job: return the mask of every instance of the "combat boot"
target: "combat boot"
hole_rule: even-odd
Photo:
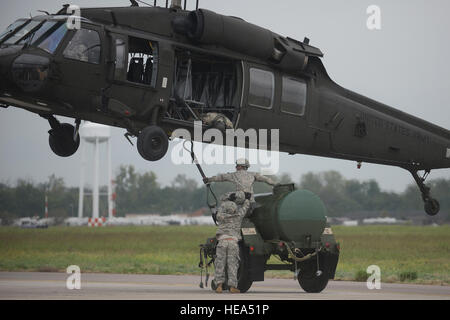
[[[240,293],[240,290],[234,287],[231,287],[230,289],[230,293]]]
[[[215,289],[216,293],[222,293],[223,289],[222,288],[222,284],[219,284],[216,289],[216,291]]]

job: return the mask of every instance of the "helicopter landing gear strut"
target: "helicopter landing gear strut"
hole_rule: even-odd
[[[424,207],[425,211],[428,215],[432,216],[436,215],[439,211],[440,210],[440,206],[439,202],[435,199],[431,197],[430,190],[430,188],[424,183],[430,172],[430,170],[426,170],[423,176],[421,177],[420,178],[417,171],[411,171],[411,173],[417,184],[422,194],[422,198],[424,202]]]
[[[79,127],[81,122],[80,118],[75,121],[75,126],[67,123],[61,123],[52,115],[47,116],[42,116],[49,121],[51,128],[48,132],[49,134],[49,144],[52,151],[57,155],[61,157],[68,157],[72,155],[77,151],[80,144]]]

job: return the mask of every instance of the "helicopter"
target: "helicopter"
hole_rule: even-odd
[[[186,10],[186,2],[179,0],[166,1],[165,6],[151,5],[141,7],[136,0],[131,0],[131,7],[81,8],[77,14],[68,4],[54,14],[43,11],[43,15],[15,20],[0,36],[0,106],[21,108],[37,114],[49,122],[49,146],[57,156],[68,157],[76,152],[80,144],[79,129],[81,121],[85,120],[126,129],[125,138],[137,137],[137,151],[147,161],[159,161],[167,152],[171,133],[178,128],[194,131],[195,122],[201,121],[202,129],[279,129],[279,151],[291,154],[304,154],[341,159],[400,167],[409,171],[420,189],[426,213],[433,216],[440,211],[439,202],[433,198],[425,181],[431,170],[450,167],[450,131],[411,115],[341,87],[330,78],[322,61],[323,53],[306,38],[302,41],[283,36],[234,16],[225,16],[200,7],[197,0],[195,10]],[[74,124],[62,123],[55,116],[74,118]],[[76,29],[72,24],[74,18],[80,23]]]

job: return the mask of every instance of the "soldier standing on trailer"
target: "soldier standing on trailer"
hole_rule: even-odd
[[[250,201],[254,203],[254,196],[253,185],[255,181],[264,182],[274,187],[277,183],[270,178],[263,175],[259,173],[247,171],[250,166],[249,161],[246,159],[241,158],[236,161],[236,172],[221,174],[208,178],[204,178],[203,181],[207,184],[213,182],[224,182],[226,181],[234,183],[237,191],[242,191],[246,193],[250,193],[251,195]]]

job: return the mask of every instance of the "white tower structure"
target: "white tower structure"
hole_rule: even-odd
[[[94,219],[99,218],[99,173],[100,151],[100,143],[107,143],[107,169],[108,189],[107,193],[108,199],[108,218],[112,218],[112,182],[111,159],[111,147],[110,142],[111,130],[109,126],[99,124],[86,121],[80,128],[81,148],[81,168],[80,179],[79,198],[78,217],[82,219],[83,215],[84,189],[86,165],[87,164],[86,157],[86,144],[94,144],[93,178],[93,186],[92,195],[93,207],[92,218]]]

